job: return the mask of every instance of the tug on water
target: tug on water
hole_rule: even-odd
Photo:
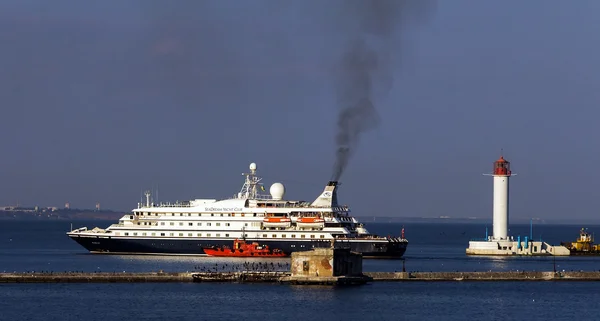
[[[586,228],[581,228],[579,238],[573,242],[561,242],[561,244],[569,249],[571,255],[593,255],[597,256],[600,255],[600,244],[594,244],[594,235],[589,233]]]
[[[210,256],[227,257],[285,257],[290,256],[280,249],[272,249],[267,245],[261,245],[257,242],[248,243],[244,240],[235,239],[233,245],[233,249],[226,245],[222,246],[203,247],[204,253]]]
[[[403,234],[399,237],[384,237],[370,234],[364,225],[351,216],[348,206],[338,204],[337,191],[339,183],[335,181],[329,181],[323,192],[312,202],[284,199],[285,187],[280,183],[273,183],[270,188],[270,195],[259,194],[259,190],[265,190],[260,178],[256,174],[257,167],[255,163],[250,163],[250,173],[244,173],[245,181],[239,193],[228,199],[196,199],[183,202],[153,204],[150,192],[146,192],[146,204],[138,203],[138,207],[122,217],[119,222],[104,229],[96,227],[92,229],[83,227],[69,231],[67,235],[92,253],[139,254],[156,254],[207,255],[205,249],[228,246],[238,238],[280,250],[287,256],[293,252],[310,250],[317,247],[330,247],[333,239],[335,247],[346,248],[363,254],[364,258],[399,258],[405,253],[408,242]]]

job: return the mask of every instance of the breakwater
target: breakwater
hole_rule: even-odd
[[[117,283],[204,282],[228,282],[251,283],[265,282],[278,283],[311,284],[330,284],[357,281],[350,277],[313,277],[309,278],[297,277],[292,277],[289,272],[265,272],[244,271],[240,272],[184,272],[178,273],[158,272],[136,273],[76,273],[72,272],[60,273],[0,273],[0,283]],[[370,282],[414,282],[423,281],[427,282],[438,281],[600,281],[600,271],[541,272],[531,271],[510,271],[506,272],[365,272],[364,275]]]
[[[600,271],[575,271],[565,272],[523,271],[507,271],[503,272],[365,272],[364,274],[370,277],[375,281],[385,281],[389,282],[396,281],[543,281],[547,280],[554,281],[600,281]]]
[[[152,282],[156,283],[163,282],[192,282],[192,273],[188,272],[178,273],[154,272],[144,273],[88,273],[81,272],[47,273],[40,272],[28,273],[0,273],[0,283],[135,283]]]

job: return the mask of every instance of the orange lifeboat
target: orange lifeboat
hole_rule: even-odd
[[[268,217],[263,218],[263,226],[266,227],[286,228],[291,226],[291,219],[287,217],[279,217],[272,216]]]
[[[320,217],[299,217],[296,222],[296,223],[298,227],[307,228],[323,228],[324,226],[324,219]]]
[[[233,249],[227,246],[217,247],[209,247],[203,248],[204,252],[209,256],[226,257],[284,257],[289,256],[280,249],[271,249],[266,245],[261,245],[257,242],[247,243],[243,240],[234,239]]]

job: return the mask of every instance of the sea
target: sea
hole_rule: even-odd
[[[594,320],[600,320],[600,282],[542,282],[375,282],[361,286],[298,286],[274,284],[196,283],[32,284],[0,284],[0,320],[258,320],[265,321],[294,319],[309,320]],[[65,235],[72,227],[108,227],[112,221],[4,220],[0,222],[0,272],[63,272],[67,271],[90,272],[175,272],[237,269],[249,260],[242,258],[221,258],[186,256],[91,254]],[[365,224],[370,232],[382,235],[399,235],[403,225],[409,245],[403,260],[365,259],[363,265],[365,271],[537,271],[566,270],[600,271],[600,257],[471,257],[464,253],[470,239],[486,237],[486,225],[463,223],[373,223]],[[600,225],[511,225],[510,235],[525,236],[555,244],[576,239],[581,228],[600,232]],[[284,269],[290,260],[277,258],[262,262],[253,261],[253,266],[265,266],[271,269]]]

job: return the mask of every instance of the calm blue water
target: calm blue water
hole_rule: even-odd
[[[600,309],[596,303],[600,298],[600,283],[572,282],[424,283],[375,283],[361,287],[345,288],[310,286],[306,287],[278,285],[233,284],[0,284],[0,320],[119,320],[128,318],[143,320],[221,320],[260,319],[265,321],[286,319],[298,316],[308,319],[349,320],[464,320],[470,318],[490,320],[551,320],[596,319]],[[72,222],[60,221],[0,221],[0,271],[173,271],[192,271],[198,267],[242,264],[247,259],[196,257],[96,255],[89,254],[65,235]],[[364,260],[365,271],[401,271],[404,266],[407,271],[460,271],[553,270],[554,258],[519,258],[467,257],[464,252],[470,238],[485,236],[485,227],[471,224],[406,224],[406,236],[411,241],[404,260]],[[534,225],[534,237],[553,243],[575,240],[581,226]],[[556,258],[557,270],[600,270],[600,257]],[[401,226],[396,224],[369,223],[368,227],[372,232],[397,235]],[[73,226],[106,227],[112,222],[95,221],[89,222],[73,221]],[[529,235],[529,225],[511,227],[511,235]],[[592,231],[600,231],[600,226],[587,226]],[[285,264],[286,258],[268,261]],[[576,310],[571,304],[578,301]]]

